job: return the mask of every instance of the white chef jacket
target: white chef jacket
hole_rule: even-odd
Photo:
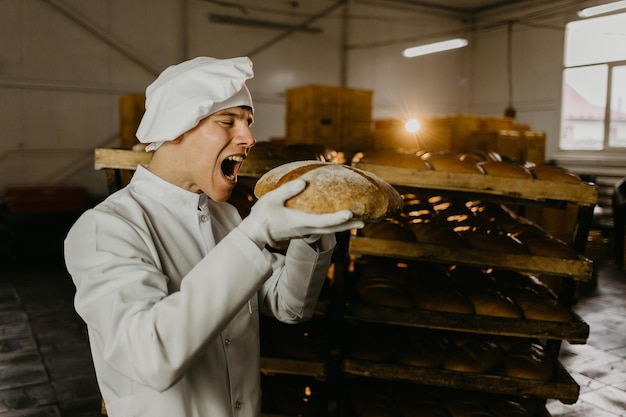
[[[166,182],[140,165],[129,185],[82,215],[71,229],[65,241],[66,265],[76,286],[75,309],[87,324],[94,365],[101,392],[110,417],[195,417],[260,416],[259,328],[258,310],[272,314],[283,322],[298,322],[311,317],[328,269],[335,241],[333,235],[325,237],[324,250],[317,251],[301,240],[292,240],[285,256],[262,250],[237,228],[241,218],[233,205],[211,201],[205,194],[196,194]]]

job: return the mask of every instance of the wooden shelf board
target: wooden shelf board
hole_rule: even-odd
[[[552,381],[536,381],[497,375],[453,371],[435,368],[421,368],[402,365],[377,363],[353,360],[348,359],[343,361],[342,367],[345,374],[387,380],[411,382],[427,385],[450,388],[466,389],[501,394],[536,397],[548,399],[557,399],[566,404],[572,404],[577,401],[579,393],[579,387],[559,363],[555,377]]]
[[[310,376],[322,380],[326,378],[326,366],[324,362],[309,361],[268,357],[260,357],[261,372],[265,375],[277,375],[275,374]]]
[[[357,163],[354,166],[360,169],[371,172],[393,185],[430,189],[457,191],[504,196],[512,198],[538,201],[549,200],[559,200],[584,205],[596,205],[598,194],[595,185],[583,182],[579,184],[531,179],[516,178],[474,173],[462,173],[394,167],[384,165]]]
[[[576,260],[527,255],[503,253],[466,248],[450,248],[439,245],[360,237],[352,237],[350,243],[350,256],[373,256],[453,264],[487,267],[518,271],[535,274],[545,274],[563,276],[567,276],[577,280],[584,281],[591,280],[593,271],[592,261],[581,256]]]
[[[474,333],[504,336],[539,338],[558,340],[564,339],[573,344],[580,344],[585,343],[589,335],[589,326],[576,315],[573,322],[561,322],[541,321],[454,313],[409,309],[401,309],[360,304],[353,304],[348,307],[345,315],[346,319],[376,323],[384,323],[392,325]]]

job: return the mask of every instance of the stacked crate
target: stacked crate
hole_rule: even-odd
[[[514,119],[508,117],[488,116],[480,116],[468,114],[454,114],[450,115],[420,118],[421,128],[417,133],[408,133],[404,127],[405,120],[397,119],[375,120],[371,150],[404,148],[405,149],[432,152],[451,151],[455,152],[492,151],[512,160],[530,162],[537,164],[545,163],[545,145],[546,139],[545,132],[532,130],[530,126],[517,124]]]
[[[320,144],[332,149],[351,155],[355,152],[369,149],[371,144],[373,91],[369,90],[333,86],[311,85],[291,88],[286,90],[286,143]]]

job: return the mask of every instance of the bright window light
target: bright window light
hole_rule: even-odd
[[[440,52],[453,49],[465,47],[468,43],[467,39],[459,38],[453,39],[439,42],[408,48],[403,51],[403,56],[409,58]]]
[[[618,1],[616,2],[608,3],[603,5],[595,6],[583,9],[578,12],[578,17],[589,17],[597,15],[611,12],[619,10],[626,8],[626,1]]]
[[[405,129],[410,133],[414,133],[418,132],[421,126],[419,121],[415,119],[409,119],[405,124]]]

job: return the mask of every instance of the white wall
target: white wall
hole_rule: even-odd
[[[400,57],[403,48],[433,35],[455,32],[463,26],[461,20],[451,15],[415,12],[350,2],[347,34],[344,39],[343,8],[338,8],[310,24],[323,30],[321,34],[293,33],[281,39],[282,31],[211,23],[207,13],[235,14],[239,11],[200,0],[0,0],[0,122],[0,194],[11,184],[76,184],[85,186],[94,196],[107,194],[103,173],[92,170],[92,150],[100,146],[118,146],[118,99],[121,95],[140,92],[167,66],[197,55],[224,57],[250,55],[254,63],[255,77],[249,83],[255,102],[257,120],[254,129],[259,141],[284,135],[284,89],[306,84],[344,85],[374,90],[374,118],[402,117],[408,114],[439,114],[463,112],[501,115],[507,103],[506,59],[506,26],[475,32],[468,48],[410,60]],[[520,120],[548,133],[548,140],[557,140],[563,32],[559,30],[516,25],[514,29],[514,99]],[[253,18],[298,22],[337,3],[333,0],[301,1],[290,17],[255,11]],[[262,1],[263,7],[287,9],[289,2],[282,0]],[[500,16],[485,16],[484,21],[504,19]]]

